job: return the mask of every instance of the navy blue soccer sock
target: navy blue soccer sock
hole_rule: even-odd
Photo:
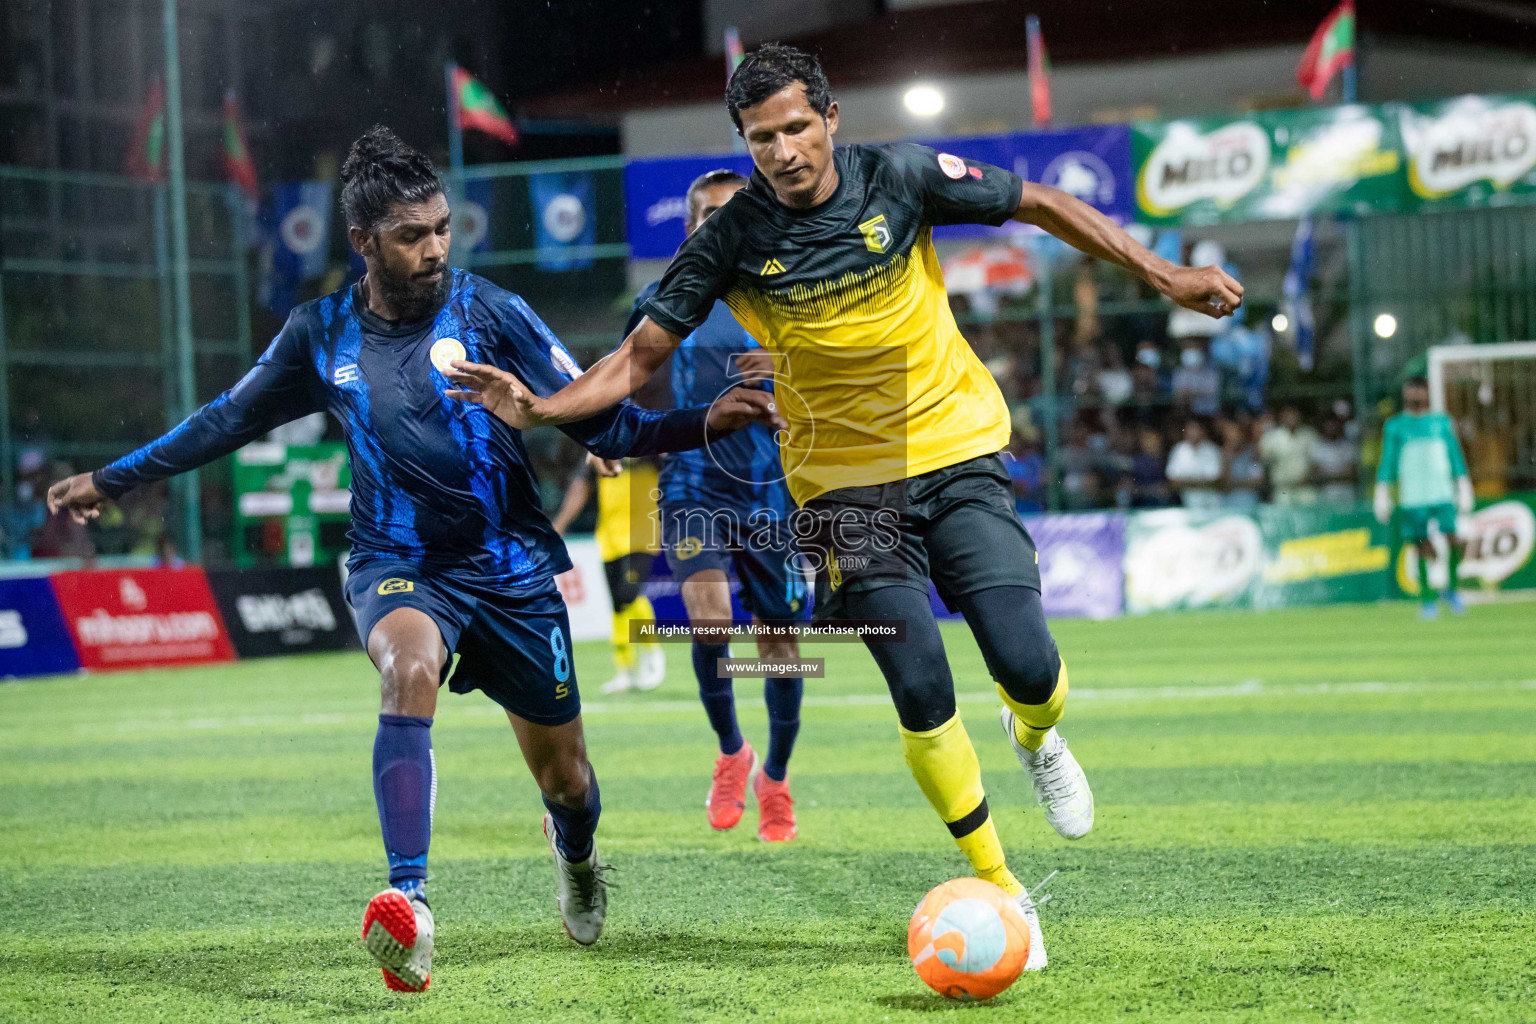
[[[782,781],[786,778],[787,766],[800,726],[799,714],[803,691],[803,678],[767,678],[764,682],[764,697],[768,714],[770,735],[767,755],[763,764],[764,773],[773,781]]]
[[[695,641],[692,646],[692,661],[699,687],[700,697],[711,725],[719,739],[719,747],[722,754],[733,755],[740,750],[744,742],[736,718],[732,679],[718,677],[717,660],[729,656],[728,644],[707,644]]]
[[[432,819],[436,793],[436,778],[430,731],[433,718],[380,714],[373,753],[374,790],[389,867],[389,883],[412,898],[424,895]]]
[[[555,831],[555,842],[562,856],[568,861],[578,862],[586,860],[593,851],[593,839],[601,812],[600,788],[593,769],[589,767],[590,785],[583,805],[578,808],[571,808],[553,802],[547,795],[543,795],[543,801],[553,820]]]

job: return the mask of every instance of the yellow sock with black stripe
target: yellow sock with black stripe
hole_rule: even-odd
[[[654,609],[646,596],[642,594],[613,614],[613,628],[611,637],[615,664],[620,670],[636,668],[638,661],[638,646],[654,646],[654,643],[638,645],[631,640],[630,626],[633,621],[655,621]]]
[[[1064,659],[1060,663],[1058,678],[1051,696],[1045,703],[1035,705],[1023,704],[1010,697],[1000,684],[997,689],[1004,703],[1014,714],[1014,735],[1020,744],[1031,751],[1038,750],[1043,742],[1047,732],[1059,722],[1062,717],[1069,688],[1068,673]]]
[[[988,809],[977,757],[958,713],[935,729],[915,733],[899,726],[906,760],[919,786],[954,838],[957,845],[970,862],[977,876],[996,884],[1014,896],[1024,889],[1007,867],[1005,857]]]

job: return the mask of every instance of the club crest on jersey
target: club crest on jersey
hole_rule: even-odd
[[[937,158],[940,168],[947,177],[958,180],[966,176],[967,170],[965,163],[961,158],[947,153],[940,153]]]
[[[892,241],[892,234],[883,214],[880,214],[858,225],[864,238],[866,247],[869,251],[879,254],[883,254]]]
[[[432,365],[441,373],[446,376],[451,368],[450,363],[454,360],[464,360],[468,357],[464,346],[457,338],[441,338],[432,345],[429,354]]]
[[[414,592],[414,581],[400,578],[390,578],[381,582],[377,588],[377,594],[382,595],[387,595]]]
[[[572,379],[582,376],[583,371],[570,354],[562,347],[558,345],[552,345],[550,349],[551,362],[566,376]]]

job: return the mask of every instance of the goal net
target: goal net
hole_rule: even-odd
[[[1536,489],[1536,342],[1437,346],[1428,351],[1428,375],[1432,407],[1450,415],[1456,424],[1478,497],[1494,498],[1510,492]]]

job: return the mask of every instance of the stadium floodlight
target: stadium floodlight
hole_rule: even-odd
[[[1286,332],[1290,326],[1288,317],[1283,313],[1277,313],[1272,317],[1271,326],[1274,332],[1278,334],[1282,334]]]
[[[911,87],[904,93],[903,102],[908,112],[917,117],[928,118],[936,116],[944,109],[945,100],[942,92],[932,85],[920,84]]]
[[[1395,333],[1398,325],[1395,316],[1389,313],[1381,313],[1374,320],[1373,329],[1377,336],[1384,339],[1392,337]]]

